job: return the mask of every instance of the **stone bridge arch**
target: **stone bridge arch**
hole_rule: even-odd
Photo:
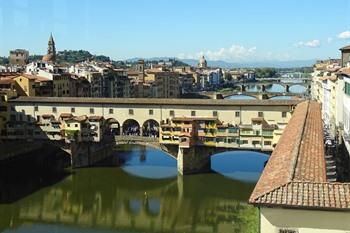
[[[287,85],[288,87],[288,91],[291,92],[291,88],[293,87],[297,87],[298,86],[304,88],[304,91],[300,92],[292,92],[295,93],[306,93],[310,88],[311,90],[311,86],[307,85],[309,84],[301,83],[297,83],[293,84],[289,84]]]
[[[123,135],[136,136],[141,136],[142,134],[142,129],[138,121],[134,119],[128,119],[124,121],[122,125],[122,133]]]
[[[117,136],[121,134],[121,126],[119,122],[114,118],[108,118],[106,121],[109,132],[113,135]]]
[[[158,138],[159,136],[159,130],[160,126],[159,122],[153,119],[149,119],[145,121],[142,126],[142,136],[149,137],[153,137]]]
[[[241,94],[239,94],[236,92],[232,93],[229,94],[225,95],[224,94],[224,99],[228,98],[232,96],[247,96],[251,97],[255,99],[259,99],[257,95],[251,94],[249,92],[245,92]]]
[[[274,85],[279,86],[277,87],[281,87],[281,90],[280,91],[278,90],[277,92],[287,92],[286,85],[280,82],[276,82],[278,83],[264,83],[260,84],[262,87],[263,92],[272,93],[272,92],[276,92],[277,91],[269,91],[268,89]]]

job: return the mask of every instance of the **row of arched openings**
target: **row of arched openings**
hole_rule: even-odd
[[[159,124],[156,120],[150,119],[144,122],[142,126],[135,120],[133,119],[129,119],[125,121],[124,121],[122,125],[116,120],[112,118],[107,120],[109,127],[110,132],[114,135],[121,135],[140,136],[155,137],[159,137]]]

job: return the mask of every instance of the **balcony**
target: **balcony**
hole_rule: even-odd
[[[216,146],[216,142],[214,141],[210,141],[204,140],[202,143],[203,145],[208,146],[215,147]]]
[[[240,133],[241,136],[253,136],[254,134],[253,130],[241,130]]]
[[[169,130],[163,130],[162,129],[161,134],[166,135],[170,135],[172,132]]]
[[[217,136],[227,136],[228,134],[226,129],[218,129],[217,132]]]
[[[180,138],[179,147],[182,148],[190,148],[190,138],[188,137],[182,137]]]
[[[273,131],[263,131],[262,134],[263,137],[273,137],[274,133],[273,135]]]

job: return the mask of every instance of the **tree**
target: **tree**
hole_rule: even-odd
[[[256,76],[256,78],[260,79],[265,78],[272,78],[276,76],[277,72],[278,71],[274,68],[258,68],[255,70]]]
[[[0,65],[5,65],[9,64],[9,61],[7,57],[0,57]]]
[[[224,78],[225,80],[230,82],[230,80],[231,82],[233,78],[232,77],[231,73],[227,72],[226,71]]]

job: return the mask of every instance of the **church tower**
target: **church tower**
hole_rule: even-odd
[[[48,45],[47,54],[43,57],[43,61],[48,62],[52,62],[53,64],[56,60],[56,51],[55,44],[52,34],[51,34],[49,38]]]
[[[201,68],[207,68],[207,62],[204,56],[202,56],[199,62],[198,67]]]

